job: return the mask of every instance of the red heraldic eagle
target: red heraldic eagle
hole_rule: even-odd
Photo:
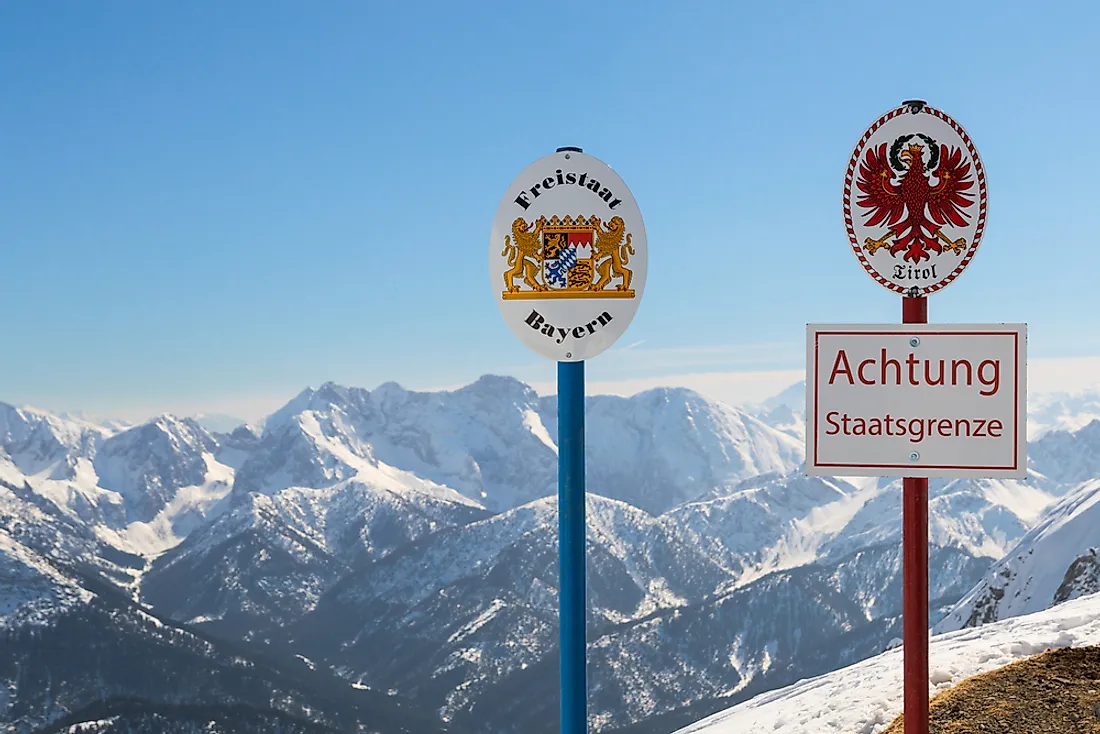
[[[929,137],[920,134],[902,136],[895,141],[887,156],[887,142],[869,150],[860,167],[857,185],[862,194],[856,203],[867,210],[866,228],[884,224],[890,229],[879,239],[865,238],[865,249],[872,254],[886,246],[894,257],[904,250],[903,259],[916,263],[930,258],[930,252],[941,254],[946,248],[959,255],[966,246],[965,238],[952,240],[942,232],[942,227],[950,225],[964,227],[968,224],[965,210],[974,203],[965,193],[975,183],[969,178],[971,163],[963,158],[961,149],[938,145]],[[916,143],[901,147],[915,136],[928,143],[931,159],[926,167],[924,160],[925,147]]]

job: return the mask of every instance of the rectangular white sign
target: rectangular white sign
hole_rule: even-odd
[[[960,325],[859,325],[807,325],[807,474],[829,476],[946,477],[1026,478],[1026,324]]]

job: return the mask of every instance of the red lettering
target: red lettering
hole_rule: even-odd
[[[864,377],[864,366],[873,366],[875,361],[873,358],[862,361],[859,365],[857,371],[860,382],[865,385],[871,385],[875,384],[873,379],[868,379]]]
[[[901,364],[897,359],[887,359],[887,351],[884,347],[881,351],[881,384],[884,385],[888,384],[887,377],[887,370],[888,366],[893,365],[896,377],[893,383],[899,386],[902,384],[901,369]]]
[[[844,349],[839,349],[829,379],[829,384],[832,385],[838,374],[846,374],[850,385],[854,385],[851,367]],[[843,361],[843,370],[840,366]]]

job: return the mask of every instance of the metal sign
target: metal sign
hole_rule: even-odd
[[[937,292],[955,280],[972,261],[984,232],[988,203],[985,171],[977,150],[964,129],[944,112],[916,101],[908,102],[882,116],[865,131],[852,155],[845,175],[843,208],[845,223],[851,245],[859,261],[876,282],[897,293],[913,297]]]
[[[807,330],[807,474],[830,476],[872,476],[1026,478],[1026,324],[969,325],[911,324],[905,325],[808,325]]]
[[[592,358],[608,348],[628,329],[643,294],[647,268],[647,243],[641,212],[622,178],[603,162],[576,149],[563,149],[531,163],[509,186],[498,208],[491,231],[489,257],[491,282],[504,320],[522,342],[544,357],[558,361],[579,361]]]

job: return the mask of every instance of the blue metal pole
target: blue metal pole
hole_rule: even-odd
[[[584,414],[584,361],[572,362],[558,362],[559,542],[560,592],[559,598],[561,663],[560,668],[561,710],[561,734],[587,734],[586,619],[586,547]]]

